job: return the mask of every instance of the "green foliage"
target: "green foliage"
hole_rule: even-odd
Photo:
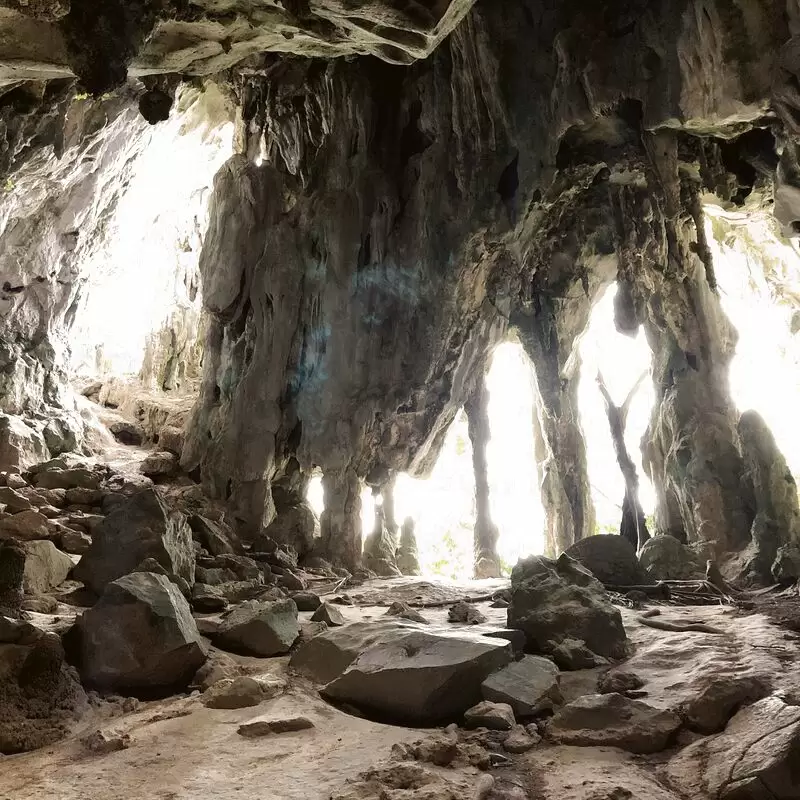
[[[89,94],[84,92],[85,93],[78,93],[74,96],[74,100],[79,101],[87,100],[89,98]]]
[[[8,177],[5,182],[4,187],[4,192],[12,192],[16,187],[15,183],[11,177]]]
[[[619,534],[619,526],[608,523],[601,525],[599,523],[595,523],[594,533],[595,535],[602,534]]]

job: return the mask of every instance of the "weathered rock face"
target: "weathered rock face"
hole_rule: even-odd
[[[528,652],[551,654],[565,659],[558,646],[566,643],[571,651],[575,646],[573,642],[586,646],[591,653],[610,658],[623,658],[626,654],[626,636],[619,611],[605,598],[603,586],[588,572],[567,556],[562,555],[557,562],[541,557],[533,557],[519,562],[511,573],[511,604],[508,610],[508,626],[525,632]],[[576,668],[572,665],[564,663],[565,668]]]
[[[102,688],[148,693],[182,689],[206,659],[204,647],[187,602],[173,584],[162,576],[140,571],[109,583],[97,604],[82,615],[79,624],[81,662],[80,669],[85,681]]]
[[[246,654],[266,657],[287,653],[299,634],[296,605],[291,599],[272,602],[247,601],[234,610],[224,619],[213,639],[219,647]]]
[[[661,580],[688,580],[702,578],[705,574],[704,564],[697,554],[673,536],[666,534],[653,537],[647,541],[639,554],[639,561],[644,571],[650,579]]]
[[[195,563],[191,531],[183,514],[169,509],[155,489],[145,489],[115,508],[96,530],[91,546],[75,569],[75,576],[98,594],[112,581],[133,571],[147,558],[153,558],[170,574],[180,576],[191,585],[194,581]]]
[[[442,632],[427,628],[398,630],[390,640],[376,642],[362,651],[341,674],[324,687],[323,694],[330,699],[351,704],[365,712],[406,724],[428,724],[440,722],[456,717],[480,700],[480,684],[492,672],[510,662],[512,655],[510,643],[464,632]],[[338,631],[331,631],[316,637],[307,647],[325,636],[335,636]]]
[[[746,800],[767,797],[777,800],[794,800],[798,795],[798,756],[800,752],[800,709],[786,704],[772,696],[743,709],[732,719],[723,733],[702,740],[688,746],[672,759],[668,768],[669,781],[682,793],[694,796],[711,796],[726,800]]]
[[[632,544],[620,535],[593,535],[577,542],[565,551],[569,556],[577,561],[592,573],[601,583],[621,586],[643,584],[647,579],[637,559],[636,551]]]

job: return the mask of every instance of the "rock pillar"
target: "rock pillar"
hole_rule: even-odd
[[[536,378],[536,405],[533,422],[535,448],[539,474],[539,486],[546,518],[545,542],[547,554],[555,557],[577,541],[594,533],[595,520],[588,476],[585,443],[579,420],[577,398],[579,378],[579,362],[573,346],[577,336],[588,321],[591,304],[588,297],[579,315],[568,320],[562,316],[554,302],[545,297],[540,299],[536,307],[514,316],[513,321],[522,344],[534,367]],[[570,326],[565,336],[559,335],[559,326]]]
[[[320,519],[321,538],[320,543],[320,555],[336,565],[352,570],[361,565],[362,538],[361,509],[361,483],[353,468],[326,471],[323,476],[324,509]]]
[[[474,528],[475,578],[500,577],[499,560],[496,549],[499,533],[491,518],[486,450],[491,437],[488,413],[489,393],[485,383],[485,379],[482,374],[464,407],[468,420],[468,430],[471,443],[475,488],[476,519]]]

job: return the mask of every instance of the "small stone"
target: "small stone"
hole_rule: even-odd
[[[512,707],[505,703],[496,703],[488,701],[483,701],[468,709],[464,714],[464,720],[468,727],[483,727],[493,730],[511,730],[515,724],[515,719]]]
[[[548,649],[559,668],[566,670],[576,670],[589,669],[609,663],[608,661],[591,651],[581,639],[565,638],[556,644],[551,644]]]
[[[53,597],[46,595],[39,595],[41,596],[27,597],[23,600],[21,608],[25,611],[46,614],[55,614],[58,608],[58,601]]]
[[[240,735],[247,738],[256,738],[269,735],[295,732],[314,728],[315,727],[312,721],[305,717],[294,717],[274,720],[261,720],[241,725],[237,730]]]
[[[429,621],[420,613],[406,603],[398,601],[394,601],[389,607],[384,616],[394,616],[428,625]]]
[[[462,600],[452,606],[449,611],[448,616],[448,621],[452,623],[464,623],[472,625],[481,624],[486,622],[486,617],[472,603]]]
[[[110,431],[117,441],[124,445],[135,446],[141,445],[145,438],[144,430],[136,424],[124,421],[118,421],[109,426]]]
[[[126,749],[130,746],[131,740],[129,734],[106,734],[99,730],[95,731],[85,736],[80,740],[82,745],[89,751],[99,755],[108,754]]]
[[[312,622],[323,622],[330,627],[340,626],[346,624],[346,620],[343,614],[336,606],[326,603],[322,603],[320,607],[315,611],[311,618]]]
[[[520,725],[515,725],[511,730],[503,745],[504,749],[509,752],[515,754],[520,754],[526,752],[534,747],[541,741],[541,736],[537,734],[531,735],[526,728]]]
[[[231,679],[223,679],[211,686],[203,695],[202,702],[206,707],[216,709],[235,709],[256,706],[266,699],[261,685],[251,677],[241,676]]]
[[[290,590],[304,590],[306,587],[305,581],[301,577],[290,571],[288,571],[279,577],[278,585]]]
[[[644,685],[644,681],[635,673],[623,670],[611,670],[600,677],[598,684],[598,692],[602,694],[613,693],[625,694],[631,691],[641,689]]]
[[[147,477],[152,477],[167,476],[172,474],[176,471],[178,464],[175,454],[167,451],[159,451],[151,454],[144,459],[140,466],[140,472]]]
[[[21,475],[13,473],[6,473],[6,486],[12,489],[20,489],[25,488],[29,485]]]

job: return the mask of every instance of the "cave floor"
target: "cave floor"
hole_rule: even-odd
[[[386,725],[352,716],[323,702],[312,685],[287,674],[288,658],[259,659],[236,657],[253,672],[287,679],[288,692],[253,708],[218,710],[204,707],[197,694],[141,703],[135,711],[123,714],[119,703],[105,703],[92,709],[69,739],[34,752],[0,758],[0,800],[128,800],[188,800],[196,798],[227,800],[371,800],[445,800],[495,798],[557,800],[603,800],[623,798],[679,800],[664,778],[665,763],[676,750],[700,735],[683,733],[673,750],[653,756],[635,756],[614,748],[555,746],[545,741],[524,755],[511,756],[511,763],[491,771],[495,789],[486,792],[485,778],[475,767],[442,768],[425,765],[434,781],[423,789],[385,788],[376,793],[357,778],[366,771],[391,765],[392,745],[431,736],[435,732]],[[675,623],[701,621],[719,633],[692,633],[657,630],[640,623],[639,612],[622,609],[626,628],[635,648],[626,666],[645,680],[646,702],[659,708],[676,708],[704,696],[716,680],[746,675],[771,677],[772,689],[791,703],[800,703],[800,636],[759,613],[745,614],[732,607],[663,607],[658,619]],[[417,579],[372,580],[349,591],[355,605],[340,607],[349,622],[378,617],[392,600],[439,602],[466,595],[479,596],[503,586],[502,580],[455,584]],[[247,740],[236,733],[240,723],[298,714],[311,719],[314,729]],[[567,701],[594,691],[601,669],[562,673],[562,690]],[[131,738],[128,748],[103,755],[87,751],[80,739],[97,728],[110,737],[126,734]],[[503,626],[506,612],[484,601],[479,604],[491,627]],[[422,610],[431,621],[445,621],[447,605]]]

